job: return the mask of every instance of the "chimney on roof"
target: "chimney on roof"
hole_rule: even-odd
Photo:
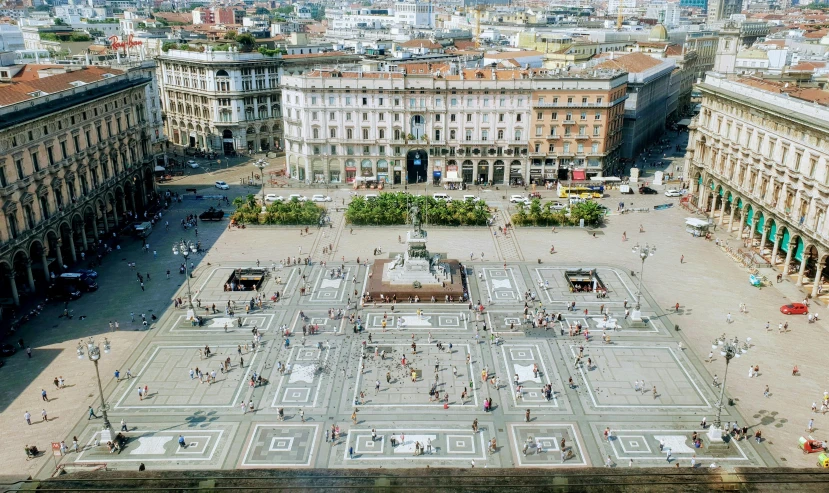
[[[492,67],[491,68],[491,80],[497,80],[496,74],[496,70],[494,66]]]

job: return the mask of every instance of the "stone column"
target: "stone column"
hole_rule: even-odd
[[[756,229],[757,219],[756,214],[752,219],[751,223],[750,224],[750,230],[748,239],[749,241],[749,247],[751,247],[753,243],[753,239],[755,234]]]
[[[728,229],[729,233],[733,231],[733,227],[735,212],[736,214],[737,207],[735,202],[732,202],[732,204],[729,222]]]
[[[20,307],[20,302],[18,290],[16,284],[16,274],[13,269],[11,270],[9,279],[12,296],[15,305]]]
[[[56,258],[59,264],[59,272],[62,272],[64,263],[63,261],[61,248],[58,244],[56,250],[55,248]]]
[[[768,233],[769,231],[769,227],[764,226],[762,232],[761,238],[760,249],[759,253],[762,255],[767,238]]]
[[[488,180],[490,183],[493,182],[494,178],[494,163],[488,167]],[[444,174],[445,176],[446,165],[444,165]]]
[[[114,228],[118,229],[119,222],[117,208],[117,201],[113,198],[112,204],[112,208],[113,224]]]
[[[83,249],[83,251],[87,251],[88,249],[88,242],[85,227],[85,222],[82,221],[80,226],[81,237]]]
[[[772,250],[771,259],[771,266],[775,266],[777,262],[777,257],[779,249],[780,240],[782,239],[782,235],[778,233],[779,234],[775,234],[774,245]]]
[[[716,203],[717,195],[715,191],[712,191],[711,204],[711,208],[709,216],[712,221],[714,220],[716,209]]]
[[[70,257],[73,263],[77,262],[76,247],[75,249],[74,239],[74,235],[71,231],[69,234],[69,239],[68,243],[70,248]]]
[[[802,256],[801,263],[798,274],[796,285],[801,287],[803,284],[803,279],[805,271],[808,256],[806,254],[805,249]]]
[[[784,266],[782,272],[787,275],[789,273],[788,271],[789,265],[793,256],[793,249],[796,248],[796,243],[790,241],[788,245],[786,256],[784,262]]]
[[[720,215],[718,222],[719,225],[722,225],[724,220],[725,212],[727,201],[724,195],[723,197],[722,204],[721,208]]]
[[[108,218],[105,206],[104,207],[102,211],[102,217],[104,224],[104,233],[108,233],[110,229],[109,225]]]
[[[26,271],[27,279],[29,286],[29,287],[33,294],[35,291],[35,284],[31,267],[32,263],[30,260],[27,260],[26,265]]]
[[[817,265],[816,271],[816,275],[814,279],[814,283],[811,294],[812,299],[818,297],[818,289],[821,283],[821,279],[823,264],[822,262]]]
[[[97,218],[95,214],[93,214],[93,221],[92,219],[93,227],[93,235],[96,245],[96,249],[99,238],[99,233],[97,225]]]
[[[131,210],[133,214],[137,214],[134,196],[135,190],[134,192],[134,188],[131,188],[129,194],[131,209]]]
[[[48,266],[48,261],[45,249],[42,249],[41,258],[41,260],[47,285],[50,283],[50,274]]]

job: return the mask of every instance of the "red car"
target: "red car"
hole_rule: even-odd
[[[789,315],[800,314],[808,314],[808,308],[805,304],[799,303],[790,303],[792,304],[783,305],[780,309],[781,313]]]

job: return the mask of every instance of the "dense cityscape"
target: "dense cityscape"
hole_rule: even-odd
[[[0,429],[7,445],[0,452],[3,489],[98,489],[187,489],[375,489],[395,486],[465,491],[528,488],[658,490],[744,488],[824,491],[829,460],[829,391],[821,355],[829,350],[824,319],[829,227],[829,3],[782,0],[438,0],[360,1],[0,0],[0,376]]]

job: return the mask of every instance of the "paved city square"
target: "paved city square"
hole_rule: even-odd
[[[211,250],[195,258],[191,289],[201,325],[188,321],[188,306],[172,307],[171,298],[187,299],[184,275],[165,279],[164,270],[179,268],[176,257],[142,253],[139,245],[129,246],[102,276],[104,289],[73,304],[74,311],[89,318],[58,319],[30,360],[8,359],[9,378],[2,385],[32,382],[19,389],[13,412],[50,410],[50,420],[24,428],[30,443],[65,440],[70,450],[57,460],[69,468],[107,463],[107,468],[133,470],[141,463],[153,469],[440,467],[566,467],[636,466],[710,466],[814,465],[795,445],[809,417],[809,404],[820,399],[819,368],[800,358],[797,337],[763,330],[767,320],[776,326],[780,301],[802,296],[789,279],[768,289],[752,288],[732,260],[711,244],[684,234],[681,209],[643,215],[611,215],[603,235],[595,238],[576,228],[552,232],[528,227],[495,236],[492,231],[506,220],[511,207],[494,194],[486,200],[500,209],[494,228],[429,228],[434,250],[466,263],[471,301],[485,305],[484,311],[470,310],[468,303],[358,303],[366,290],[374,245],[395,253],[406,228],[353,228],[344,224],[341,212],[331,210],[333,228],[306,233],[290,228],[231,230],[221,223],[200,225],[199,238]],[[726,365],[717,350],[707,363],[712,340],[723,333],[752,341],[752,349],[731,367],[726,394],[736,404],[723,407],[722,424],[748,425],[751,437],[732,441],[727,448],[712,447],[700,421],[715,421],[720,388],[711,385],[714,373],[722,380]],[[74,351],[78,336],[112,339],[112,352],[101,359],[101,378],[114,434],[125,424],[127,441],[120,453],[95,443],[103,439],[94,370],[88,361],[77,362]],[[636,302],[641,266],[629,248],[636,243],[656,243],[661,249],[645,266],[640,323],[625,316]],[[259,266],[269,271],[257,292],[225,290],[233,270]],[[136,259],[153,277],[145,294],[134,284],[116,283],[125,262]],[[606,297],[571,289],[567,275],[594,275],[607,291]],[[68,377],[67,389],[51,390],[49,403],[39,407],[41,389],[51,385],[53,374]],[[158,230],[149,239],[162,250],[186,232]],[[19,464],[45,477],[55,466],[42,458]],[[201,209],[201,202],[187,202],[168,213],[170,220]],[[792,327],[800,334],[823,333],[822,321],[812,327],[792,317]],[[556,319],[536,328],[530,321],[539,305]],[[300,246],[312,256],[312,264],[287,265]],[[745,379],[744,365],[761,364],[760,378]],[[26,363],[45,365],[38,378],[25,377]],[[109,320],[120,320],[122,331],[107,332]],[[140,314],[157,316],[141,331]],[[788,378],[793,364],[799,364],[803,377]],[[262,293],[263,307],[248,302]],[[79,454],[71,450],[72,437],[78,438]],[[738,313],[741,301],[749,303],[748,313]],[[99,418],[86,419],[91,404]],[[757,429],[764,434],[760,444],[752,436]],[[695,431],[700,438],[699,448],[690,440]],[[814,415],[818,437],[822,415]],[[556,243],[556,255],[548,254],[551,240]],[[254,347],[254,328],[262,338]],[[723,322],[730,310],[734,324]]]
[[[660,464],[666,460],[659,441],[668,443],[674,460],[721,461],[743,465],[762,465],[764,460],[748,439],[709,453],[707,440],[696,450],[690,437],[702,416],[713,416],[718,395],[699,371],[700,361],[666,327],[665,314],[646,292],[641,300],[644,322],[633,323],[623,314],[636,295],[635,281],[623,270],[601,266],[567,266],[545,267],[519,262],[473,264],[469,282],[473,300],[488,299],[482,312],[463,303],[369,303],[362,307],[353,302],[364,294],[365,266],[344,263],[343,277],[333,278],[331,265],[273,266],[260,292],[274,293],[293,277],[307,283],[311,290],[246,310],[242,315],[220,313],[229,301],[242,305],[259,293],[224,292],[225,271],[250,265],[229,262],[194,277],[204,321],[199,326],[187,321],[187,307],[168,309],[129,359],[131,377],[107,385],[112,415],[129,423],[128,442],[115,458],[94,444],[100,435],[98,421],[82,420],[77,430],[85,449],[73,462],[105,461],[114,469],[155,461],[154,468],[277,468],[470,466],[513,467],[581,467],[605,465],[608,454],[615,463]],[[609,293],[602,299],[566,288],[565,271],[593,269]],[[540,303],[562,319],[535,329],[524,316],[524,307]],[[726,407],[723,421],[740,420]],[[606,441],[599,430],[610,427],[613,437]],[[194,426],[175,427],[177,418]],[[255,345],[254,328],[264,336]]]

